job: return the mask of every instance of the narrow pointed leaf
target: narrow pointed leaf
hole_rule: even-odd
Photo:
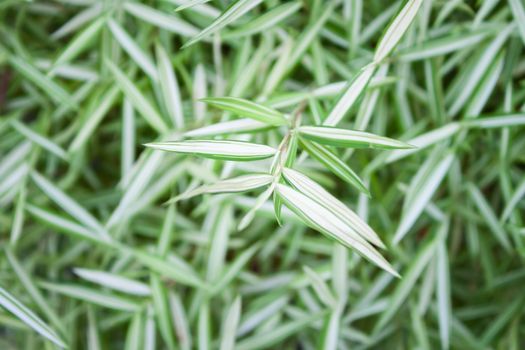
[[[502,246],[504,248],[508,251],[512,248],[507,234],[501,225],[498,221],[496,215],[483,195],[477,187],[470,182],[468,185],[468,192],[472,200],[479,211],[490,230]]]
[[[93,282],[105,287],[128,294],[143,296],[147,296],[151,294],[149,287],[145,284],[119,275],[103,271],[80,268],[75,268],[74,270],[75,274],[87,281]]]
[[[192,130],[184,133],[184,137],[190,137],[188,138],[199,137],[208,137],[229,134],[247,133],[251,132],[258,131],[268,128],[268,124],[263,123],[252,119],[237,119],[229,121],[221,122],[213,124]]]
[[[350,130],[330,127],[312,126],[301,126],[298,130],[301,136],[307,139],[332,146],[356,148],[367,148],[390,149],[407,149],[414,147],[403,142],[369,133],[361,131]]]
[[[265,191],[258,196],[254,205],[246,214],[241,220],[238,226],[238,230],[244,230],[251,222],[254,219],[256,211],[261,208],[262,205],[269,199],[273,192],[275,183],[272,183],[272,185],[268,187]]]
[[[16,120],[12,120],[11,124],[15,129],[26,137],[31,141],[36,144],[60,158],[67,161],[67,156],[65,151],[61,147],[51,140],[30,129],[30,128]]]
[[[106,60],[106,64],[114,75],[116,82],[133,105],[141,114],[148,123],[156,130],[160,133],[165,133],[168,129],[166,124],[158,112],[129,78],[113,63]]]
[[[376,334],[388,324],[392,318],[402,306],[406,299],[413,290],[417,280],[421,275],[423,271],[435,254],[439,241],[448,229],[448,223],[444,222],[440,228],[438,234],[423,247],[412,261],[407,271],[402,279],[389,299],[389,301],[387,309],[383,311],[374,329],[374,333]]]
[[[108,26],[111,32],[117,41],[121,46],[129,55],[135,62],[152,80],[157,81],[158,79],[157,71],[155,67],[151,58],[133,39],[125,30],[122,26],[115,21],[111,19],[108,22]]]
[[[56,60],[53,67],[57,67],[66,63],[72,60],[91,44],[102,28],[105,22],[105,18],[99,18],[90,25],[85,29],[74,39],[70,42]]]
[[[222,334],[221,339],[220,350],[232,350],[234,349],[236,334],[240,317],[241,311],[241,298],[239,295],[234,301],[230,307],[225,320],[222,326]]]
[[[368,65],[359,71],[355,76],[339,99],[335,106],[330,112],[327,118],[324,120],[323,125],[330,126],[336,126],[345,116],[365,90],[373,75],[376,69],[375,65]]]
[[[190,141],[170,142],[160,142],[147,144],[144,146],[164,151],[195,155],[207,158],[238,161],[249,161],[267,158],[273,156],[276,151],[274,148],[264,145],[238,141],[214,140],[194,140]]]
[[[240,116],[247,117],[266,124],[278,126],[287,124],[287,120],[283,114],[273,109],[244,99],[233,97],[218,97],[214,98],[206,98],[199,100],[201,101],[221,109],[232,112]]]
[[[176,17],[142,4],[139,2],[125,2],[124,7],[125,10],[132,15],[144,21],[168,31],[178,34],[185,37],[191,37],[197,35],[199,31],[196,27],[178,17]]]
[[[253,35],[264,31],[270,29],[296,12],[302,7],[301,3],[296,1],[290,1],[271,9],[260,16],[233,30],[224,34],[224,39],[229,39]]]
[[[311,156],[327,167],[329,170],[341,179],[354,186],[359,190],[369,196],[370,192],[364,183],[360,178],[347,164],[342,161],[340,157],[335,154],[327,148],[317,143],[308,141],[301,138],[300,143],[301,147]]]
[[[77,285],[69,284],[61,284],[42,282],[41,286],[46,289],[69,297],[105,307],[111,309],[122,311],[133,312],[140,310],[140,304],[130,299],[111,294],[103,293],[95,289],[88,288]]]
[[[165,49],[161,46],[157,44],[156,49],[158,64],[158,72],[159,80],[162,91],[165,104],[175,127],[179,129],[184,128],[184,116],[182,106],[182,101],[178,82],[171,62]]]
[[[282,198],[285,205],[290,209],[307,225],[346,246],[346,247],[354,249],[370,261],[395,276],[399,276],[387,261],[368,243],[360,236],[353,231],[347,229],[347,225],[328,209],[305,195],[287,186],[278,184],[276,187],[277,192]]]
[[[374,61],[378,62],[386,58],[398,43],[414,19],[423,1],[424,0],[408,0],[390,24],[378,44],[374,56]]]
[[[59,206],[73,217],[86,226],[94,230],[103,237],[107,237],[107,233],[97,219],[65,193],[54,185],[48,180],[36,172],[32,172],[31,176],[33,180],[46,195],[47,195]]]
[[[250,10],[260,4],[263,0],[238,0],[233,2],[232,2],[230,6],[217,18],[207,27],[203,30],[196,36],[184,45],[185,48],[199,41],[220,30],[233,22]]]
[[[409,231],[415,222],[419,217],[441,183],[452,163],[454,159],[454,154],[449,154],[439,159],[428,159],[426,167],[424,164],[415,176],[408,191],[404,204],[402,217],[394,238],[394,243],[398,243]]]
[[[205,194],[228,193],[232,193],[248,191],[270,184],[274,178],[272,175],[266,174],[250,174],[244,175],[219,181],[212,184],[207,184],[186,192],[170,200],[169,202],[175,202],[181,200],[185,200],[198,195]]]
[[[365,239],[376,246],[383,248],[385,247],[383,243],[379,237],[367,223],[363,221],[360,217],[322,187],[305,175],[293,169],[286,168],[282,170],[285,178],[292,186],[312,199],[316,201],[328,209]]]
[[[66,348],[65,342],[58,336],[56,332],[43,322],[40,318],[8,292],[4,288],[0,287],[0,306],[10,312],[31,328],[41,335],[61,348]]]

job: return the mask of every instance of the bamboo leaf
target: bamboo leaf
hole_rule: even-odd
[[[317,202],[322,205],[336,215],[358,234],[371,243],[382,248],[386,248],[379,237],[367,223],[362,220],[359,216],[319,185],[305,175],[292,169],[284,168],[283,170],[283,174],[286,180],[295,188]]]
[[[480,191],[476,186],[469,182],[467,189],[470,197],[478,209],[483,218],[487,225],[490,229],[494,236],[499,242],[507,251],[511,249],[510,242],[505,231],[498,221],[496,216],[488,203]]]
[[[7,58],[12,67],[34,84],[46,94],[58,105],[66,105],[70,108],[77,108],[76,104],[66,90],[41,72],[31,64],[20,57],[8,55]]]
[[[29,140],[55,155],[61,159],[67,161],[67,156],[65,151],[53,141],[47,138],[32,130],[26,126],[16,120],[12,120],[10,125],[20,133],[29,139]]]
[[[235,21],[249,11],[260,4],[263,0],[239,0],[232,2],[229,7],[207,27],[185,44],[183,47],[184,48],[194,44],[199,41],[200,41]]]
[[[367,195],[370,195],[369,190],[357,174],[335,154],[327,148],[314,142],[307,141],[301,138],[299,142],[302,148],[304,148],[308,154],[320,162],[341,179],[354,186],[359,190]]]
[[[210,194],[223,193],[232,193],[248,191],[270,184],[274,178],[272,175],[266,174],[248,174],[236,177],[218,181],[218,182],[201,186],[192,190],[190,190],[170,200],[169,203],[191,198],[198,195],[210,193]]]
[[[115,20],[109,19],[108,22],[108,26],[111,32],[117,41],[136,63],[153,81],[157,81],[158,79],[157,71],[154,65],[152,60],[149,56],[131,37]]]
[[[376,70],[375,65],[368,65],[358,72],[343,93],[334,107],[329,114],[327,118],[323,121],[323,125],[330,126],[336,126],[341,121],[365,90]]]
[[[151,148],[164,151],[195,155],[214,159],[240,161],[249,161],[267,158],[273,156],[276,151],[274,148],[264,145],[238,141],[212,140],[191,140],[193,141],[167,142],[160,142],[147,144],[144,146]]]
[[[133,83],[114,63],[107,61],[106,63],[109,68],[115,77],[116,81],[120,88],[128,98],[133,105],[141,114],[148,123],[157,131],[162,134],[168,130],[168,127],[157,111],[140,91]]]
[[[408,0],[390,24],[378,44],[374,56],[374,61],[379,62],[388,56],[400,40],[414,19],[423,1],[424,0]]]
[[[191,138],[196,137],[207,137],[224,135],[229,134],[243,133],[247,133],[251,132],[258,131],[268,128],[267,124],[250,119],[237,119],[235,120],[227,121],[209,125],[186,132],[183,136]]]
[[[108,235],[106,231],[96,218],[87,211],[66,194],[41,175],[36,172],[32,172],[31,177],[40,189],[65,211],[81,223],[98,233],[101,238],[108,240]]]
[[[4,288],[0,287],[0,305],[18,318],[28,326],[45,338],[49,340],[61,348],[67,348],[65,343],[56,333],[56,332],[43,322],[40,318],[8,292]]]
[[[525,43],[525,9],[522,1],[518,0],[508,0],[508,2],[510,6],[512,14],[518,27],[519,33],[524,43]]]
[[[105,22],[105,18],[99,18],[92,23],[80,33],[70,42],[56,60],[53,66],[52,73],[59,66],[63,65],[68,62],[72,60],[80,54],[84,50],[88,47],[101,30]]]
[[[278,126],[281,125],[286,125],[288,122],[285,115],[275,110],[259,104],[243,99],[232,97],[218,97],[214,98],[206,98],[199,100],[201,101],[221,109],[232,112],[241,116],[247,117],[266,124]]]
[[[186,37],[191,37],[198,34],[198,28],[183,20],[177,17],[169,15],[161,11],[156,10],[150,7],[137,2],[127,2],[123,5],[125,10],[132,15],[146,22],[163,29],[180,35]]]
[[[140,305],[134,301],[115,295],[100,292],[96,290],[72,284],[60,284],[44,282],[40,283],[40,285],[47,290],[62,294],[69,297],[108,308],[121,311],[132,312],[140,311]]]
[[[158,45],[157,44],[156,49],[158,64],[158,72],[159,80],[163,95],[164,101],[173,123],[176,128],[181,129],[184,127],[184,116],[182,106],[182,98],[181,100],[179,85],[170,60],[166,51],[162,46]]]
[[[403,212],[400,223],[393,239],[394,243],[398,243],[409,231],[419,217],[441,183],[452,163],[454,159],[454,154],[448,154],[442,157],[435,156],[428,159],[413,178],[403,206]]]
[[[290,1],[271,9],[260,16],[235,29],[224,34],[224,38],[228,40],[241,37],[250,36],[272,28],[299,10],[302,6],[300,2],[294,1]]]
[[[302,126],[298,128],[298,130],[301,136],[307,139],[332,146],[358,148],[398,149],[407,149],[414,147],[403,142],[380,136],[365,132],[352,130],[329,127],[311,126]]]
[[[234,301],[230,307],[225,320],[223,324],[221,340],[220,350],[233,350],[235,345],[236,332],[238,325],[240,317],[241,309],[241,299],[239,295]]]
[[[144,283],[121,276],[103,271],[80,268],[75,268],[74,273],[83,279],[120,292],[140,296],[149,296],[151,292],[148,286]]]
[[[313,200],[287,186],[278,184],[276,187],[277,192],[282,198],[285,205],[290,209],[307,225],[333,239],[347,247],[354,249],[364,257],[391,274],[395,276],[399,276],[395,270],[390,265],[373,247],[354,232],[347,229],[347,225],[329,210]]]
[[[376,334],[385,327],[403,304],[406,299],[413,290],[416,282],[425,268],[433,257],[437,248],[439,242],[448,230],[448,222],[444,222],[441,226],[437,235],[424,246],[413,260],[403,278],[395,290],[390,298],[387,309],[384,310],[374,328],[374,333]]]

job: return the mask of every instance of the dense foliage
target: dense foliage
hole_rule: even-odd
[[[525,258],[525,97],[522,79],[525,73],[525,7],[522,0],[449,1],[277,0],[33,0],[2,0],[0,8],[0,349],[78,349],[416,349],[525,349],[524,305]]]

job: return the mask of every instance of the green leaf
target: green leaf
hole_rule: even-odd
[[[56,332],[43,322],[40,318],[8,292],[4,288],[0,287],[0,305],[18,318],[28,326],[45,338],[62,348],[67,348],[65,342],[58,336]]]
[[[62,232],[78,238],[106,246],[111,246],[110,242],[103,238],[93,229],[87,228],[72,221],[36,206],[28,204],[25,209],[37,219]]]
[[[174,10],[178,12],[186,9],[194,7],[199,5],[204,4],[210,1],[211,0],[188,0],[182,5],[179,6]]]
[[[288,122],[285,115],[273,109],[244,99],[232,97],[218,97],[214,98],[206,98],[199,100],[201,101],[223,110],[229,111],[241,116],[248,117],[260,122],[275,126],[286,125]]]
[[[161,45],[156,45],[156,51],[158,63],[158,72],[159,80],[165,104],[174,126],[179,129],[184,128],[184,116],[182,106],[182,101],[180,93],[179,85],[170,60],[166,51]]]
[[[34,84],[46,94],[58,105],[66,105],[71,108],[76,109],[77,105],[67,91],[42,73],[28,62],[20,57],[8,55],[7,58],[12,67],[16,70],[23,76]]]
[[[164,285],[161,281],[159,277],[152,273],[151,278],[151,288],[153,292],[152,297],[156,315],[161,334],[165,342],[169,349],[176,349],[176,341],[174,337],[173,326],[173,322],[171,316],[169,312],[169,307],[167,290]]]
[[[51,72],[53,72],[60,66],[72,60],[85,50],[94,40],[103,27],[106,19],[103,17],[94,21],[86,28],[81,32],[70,42],[59,56],[54,63],[53,67]]]
[[[360,236],[353,231],[348,229],[348,225],[331,211],[307,196],[285,185],[278,184],[275,189],[282,198],[285,205],[290,209],[307,225],[333,239],[347,247],[354,249],[367,259],[391,274],[395,276],[399,276],[395,270],[390,265],[375,249]]]
[[[222,325],[221,338],[220,350],[233,350],[235,346],[236,333],[240,317],[241,311],[241,297],[237,296],[234,301],[230,307],[226,316],[225,320]]]
[[[55,155],[61,159],[67,161],[68,159],[65,151],[53,141],[47,138],[32,130],[28,127],[16,120],[12,120],[11,123],[14,129],[15,129],[29,140]]]
[[[510,252],[511,245],[507,234],[501,225],[498,221],[496,216],[494,212],[485,198],[478,188],[474,184],[470,183],[467,186],[468,192],[471,199],[478,209],[483,219],[496,239],[497,239],[504,249]]]
[[[108,234],[104,228],[97,219],[65,193],[54,185],[48,180],[36,172],[32,172],[31,177],[36,184],[43,192],[66,212],[88,228],[94,230],[103,240],[109,240]]]
[[[525,9],[522,1],[520,0],[508,0],[512,14],[517,25],[519,32],[519,33],[525,45]]]
[[[185,154],[189,154],[214,159],[238,161],[250,161],[267,158],[272,156],[277,152],[274,148],[264,145],[238,141],[216,140],[190,140],[192,141],[168,142],[159,142],[146,144],[145,146],[154,149]]]
[[[451,312],[452,314],[451,306],[449,262],[446,248],[446,244],[443,238],[437,247],[437,281],[436,285],[437,305],[440,338],[442,349],[448,349],[450,345],[451,319]]]
[[[119,94],[119,89],[115,86],[104,92],[104,96],[94,111],[88,110],[89,115],[84,116],[85,121],[84,122],[78,133],[73,140],[69,148],[69,152],[74,153],[84,146],[97,127],[108,113],[111,108],[115,103]]]
[[[307,266],[303,266],[303,270],[310,281],[316,293],[319,298],[327,307],[334,308],[336,307],[336,301],[335,297],[330,289],[321,276],[316,272]]]
[[[141,282],[134,280],[115,274],[103,271],[81,268],[74,268],[74,273],[83,279],[100,285],[104,287],[128,294],[140,296],[149,296],[151,292],[148,286]]]
[[[322,205],[336,215],[358,234],[365,239],[378,247],[385,248],[384,244],[379,237],[367,223],[363,221],[360,217],[318,184],[300,172],[288,168],[284,168],[283,171],[284,178],[296,189]]]
[[[183,20],[177,17],[169,15],[163,12],[137,2],[124,2],[124,9],[132,15],[146,22],[163,29],[180,35],[186,37],[191,37],[198,34],[198,28]]]
[[[30,273],[23,267],[10,249],[5,249],[5,255],[17,277],[20,281],[29,295],[38,307],[50,322],[58,329],[61,334],[65,334],[66,327],[51,305],[48,300],[45,299],[41,292],[37,287]]]
[[[327,148],[314,142],[310,142],[301,138],[299,141],[302,148],[311,156],[316,159],[328,168],[332,172],[341,179],[354,186],[359,190],[369,196],[370,194],[368,189],[363,182],[355,172],[335,154]]]
[[[258,5],[263,1],[261,0],[238,0],[231,3],[229,7],[217,18],[212,23],[184,45],[183,48],[185,48],[195,43],[204,39],[212,34],[217,32],[226,26],[230,24]]]
[[[525,195],[525,178],[524,178],[515,190],[510,199],[511,200],[508,200],[506,205],[501,215],[500,223],[501,222],[505,222],[510,216],[513,211],[521,200]]]
[[[420,135],[407,141],[407,143],[416,147],[412,149],[404,149],[391,151],[388,155],[385,161],[386,163],[390,163],[406,157],[423,150],[442,141],[449,139],[453,136],[457,134],[461,129],[461,123],[452,122],[444,126],[430,131]]]
[[[367,65],[359,71],[349,83],[345,91],[341,96],[336,104],[330,112],[327,118],[324,120],[323,125],[330,126],[336,126],[344,117],[352,107],[365,90],[376,70],[376,65]]]
[[[268,128],[267,124],[251,119],[234,119],[236,120],[227,121],[209,125],[189,131],[183,134],[183,136],[191,138],[196,137],[207,137],[224,135],[228,134],[247,133],[256,131],[260,131]]]
[[[157,81],[159,78],[154,64],[151,58],[131,37],[115,20],[109,19],[108,22],[108,26],[111,32],[117,41],[121,46],[130,56],[135,62],[153,81]]]
[[[379,62],[388,56],[400,40],[414,19],[423,1],[424,0],[408,0],[390,24],[378,44],[374,56],[374,61]]]
[[[91,6],[86,8],[82,11],[77,13],[76,15],[71,18],[50,35],[51,39],[58,40],[74,32],[82,26],[87,23],[93,20],[102,13],[103,8],[103,4],[95,3]]]
[[[226,40],[230,40],[236,38],[248,36],[263,32],[270,29],[275,26],[276,26],[282,21],[289,17],[296,12],[303,6],[299,1],[290,1],[271,9],[255,19],[251,20],[235,29],[224,34],[223,36]]]
[[[495,115],[488,117],[481,117],[474,120],[466,120],[462,121],[462,125],[469,128],[476,128],[487,129],[509,127],[525,125],[525,113],[512,113],[510,114]]]
[[[446,154],[442,156],[436,153],[430,157],[421,167],[411,181],[404,203],[400,223],[394,237],[393,242],[398,243],[407,234],[421,214],[441,183],[448,171],[454,159],[454,154]]]
[[[468,48],[471,46],[478,44],[485,39],[488,35],[493,33],[493,31],[486,30],[484,31],[479,31],[455,34],[450,35],[436,39],[433,39],[413,47],[403,49],[399,51],[399,58],[405,61],[410,61],[423,60],[432,57],[444,55],[457,51]]]
[[[406,300],[410,293],[414,291],[414,287],[417,280],[432,258],[434,257],[437,246],[446,234],[449,226],[446,220],[440,227],[434,238],[426,243],[419,251],[417,255],[412,261],[407,271],[402,279],[395,289],[389,300],[387,309],[382,313],[372,332],[376,334],[382,329],[383,329],[396,313]]]
[[[269,184],[273,181],[274,177],[268,174],[249,174],[223,180],[211,184],[207,184],[186,192],[170,200],[169,203],[181,200],[185,200],[201,194],[232,193],[249,191]]]
[[[241,350],[251,350],[269,348],[305,328],[322,317],[324,313],[318,313],[296,320],[287,322],[267,331],[263,333],[258,333],[241,341],[237,345],[236,349]]]
[[[301,136],[307,139],[332,146],[358,148],[398,149],[407,149],[414,147],[403,142],[369,133],[365,132],[331,127],[311,126],[302,126],[298,128],[298,130]]]
[[[238,226],[238,231],[244,230],[251,222],[254,218],[256,213],[267,201],[273,193],[275,186],[275,181],[265,191],[258,196],[254,205],[246,214],[241,220]]]
[[[88,288],[73,284],[62,284],[43,282],[39,284],[47,290],[58,293],[77,299],[111,309],[129,312],[135,312],[140,310],[141,306],[136,301],[107,293],[103,293],[97,290]]]
[[[114,76],[117,84],[133,105],[141,114],[148,123],[158,132],[162,134],[168,131],[168,127],[158,112],[148,100],[129,78],[111,61],[106,61],[106,64]]]
[[[171,262],[158,256],[149,253],[123,246],[120,246],[119,249],[126,253],[131,254],[139,262],[162,276],[164,276],[182,284],[205,289],[208,288],[201,279],[188,269],[177,266]]]

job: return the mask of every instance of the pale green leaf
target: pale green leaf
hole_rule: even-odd
[[[168,142],[161,142],[146,144],[145,146],[153,149],[194,155],[208,158],[224,160],[243,161],[249,161],[267,158],[273,156],[276,151],[274,148],[264,145],[238,141],[214,140],[190,140],[192,141]]]

